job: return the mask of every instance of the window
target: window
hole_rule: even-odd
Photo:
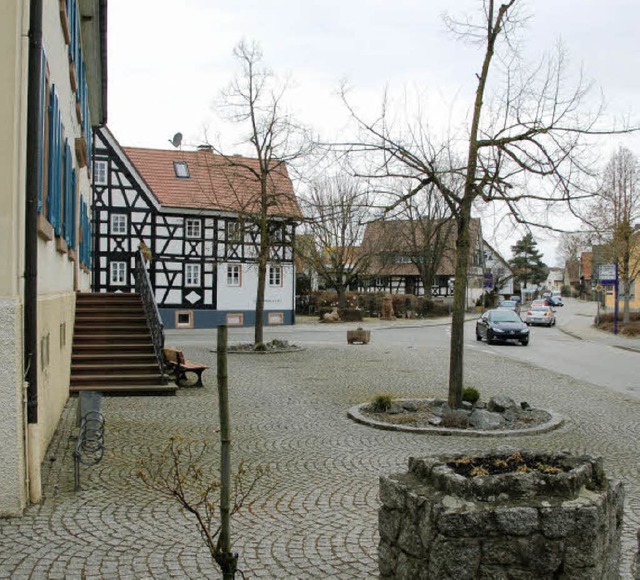
[[[228,327],[229,326],[242,326],[243,324],[243,314],[241,313],[228,313],[226,319]]]
[[[107,185],[107,168],[108,164],[107,161],[96,161],[94,168],[94,184],[99,185]]]
[[[197,219],[186,219],[186,237],[192,239],[201,237],[201,220]]]
[[[127,235],[127,216],[124,214],[111,214],[111,235]]]
[[[49,365],[50,361],[50,334],[48,333],[40,338],[40,356],[41,368],[42,370],[46,369]]]
[[[271,325],[275,325],[284,324],[284,313],[280,312],[269,312],[268,315],[268,324]]]
[[[189,178],[190,176],[188,167],[187,162],[183,161],[174,161],[174,169],[176,177],[181,178]]]
[[[283,240],[283,228],[280,224],[273,230],[272,235],[272,242],[275,243],[281,243]]]
[[[227,286],[241,286],[241,265],[227,265]]]
[[[201,285],[201,268],[200,264],[186,264],[185,269],[185,286],[190,287],[197,287]]]
[[[269,266],[269,286],[282,286],[282,266]]]
[[[175,314],[175,324],[176,328],[193,328],[193,311],[177,311]]]
[[[243,227],[241,222],[227,222],[227,240],[230,242],[241,242],[243,235]]]
[[[110,265],[110,284],[115,285],[122,286],[126,284],[126,262],[112,262]]]

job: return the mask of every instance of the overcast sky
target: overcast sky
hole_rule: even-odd
[[[480,0],[235,0],[110,0],[109,5],[109,81],[108,125],[122,145],[170,149],[169,139],[180,130],[187,146],[203,142],[205,130],[212,139],[230,140],[234,130],[217,120],[212,105],[238,69],[231,50],[242,39],[259,42],[266,62],[276,74],[291,77],[290,103],[298,117],[329,138],[338,135],[348,116],[336,95],[340,81],[347,81],[358,109],[373,114],[379,107],[385,86],[398,91],[406,88],[423,92],[434,123],[466,108],[482,55],[477,48],[455,40],[443,24],[443,12],[459,17],[478,10]],[[523,8],[530,18],[522,35],[522,54],[535,61],[561,40],[575,72],[581,70],[603,91],[610,115],[640,119],[640,59],[639,40],[640,4],[635,0],[529,0]],[[544,233],[535,233],[548,263],[553,266],[555,241]],[[603,160],[619,141],[640,154],[640,137],[631,137],[604,144]],[[510,258],[509,241],[485,231],[485,237]]]

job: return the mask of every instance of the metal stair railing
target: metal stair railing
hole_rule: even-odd
[[[159,312],[152,287],[148,271],[145,266],[145,258],[141,249],[135,254],[135,270],[134,272],[136,292],[140,295],[151,336],[155,354],[162,378],[162,383],[166,384],[165,368],[163,352],[164,344],[164,327]]]

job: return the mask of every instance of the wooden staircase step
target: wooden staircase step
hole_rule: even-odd
[[[161,382],[162,376],[157,368],[155,374],[151,373],[136,373],[124,374],[123,372],[106,375],[102,373],[75,375],[71,376],[71,384],[73,385],[90,383],[95,384],[99,383],[116,385],[119,384],[149,384],[155,381]]]
[[[146,322],[146,318],[144,314],[139,312],[134,315],[122,313],[120,310],[110,313],[102,310],[98,313],[93,313],[89,314],[81,313],[76,313],[76,320],[79,322],[110,322],[114,321],[121,322],[133,321],[138,322]]]
[[[82,335],[82,340],[84,341],[112,343],[115,342],[121,342],[126,343],[137,342],[141,343],[145,342],[150,338],[148,332],[115,333],[101,332],[91,334],[87,333]]]
[[[150,340],[143,342],[133,342],[120,344],[116,342],[112,343],[104,343],[96,342],[87,344],[83,343],[75,342],[73,346],[72,357],[81,354],[103,354],[118,358],[124,354],[146,354],[153,353],[153,345]]]
[[[71,368],[72,375],[87,373],[94,374],[102,374],[133,373],[138,374],[142,372],[154,374],[158,374],[159,370],[159,366],[155,361],[152,363],[141,363],[127,362],[116,360],[110,364],[103,362],[92,362],[72,363]]]
[[[149,349],[144,352],[138,353],[130,353],[128,352],[118,353],[117,359],[124,364],[129,364],[129,362],[150,364],[151,362],[155,363],[156,359],[153,351]],[[77,353],[73,354],[72,363],[84,363],[90,361],[95,361],[96,364],[103,363],[106,361],[112,361],[114,357],[113,353],[104,353],[89,352],[85,353]]]
[[[129,334],[133,332],[142,335],[149,336],[149,330],[145,322],[135,321],[130,324],[126,324],[123,322],[116,322],[108,324],[102,323],[94,323],[86,321],[88,322],[76,322],[75,334],[96,334],[96,330],[104,334]]]

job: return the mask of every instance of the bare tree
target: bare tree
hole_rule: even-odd
[[[593,235],[592,233],[585,231],[579,231],[577,232],[563,232],[560,236],[557,251],[559,257],[564,261],[578,261],[582,252],[587,250],[591,246]]]
[[[151,489],[170,499],[174,500],[188,513],[195,518],[199,532],[209,551],[212,558],[225,573],[224,578],[234,578],[236,562],[229,562],[229,553],[223,545],[222,528],[219,516],[219,508],[222,483],[215,475],[215,469],[210,464],[211,446],[205,441],[189,441],[180,436],[172,436],[163,450],[158,454],[153,454],[146,460],[141,460],[136,475]],[[237,513],[265,471],[260,467],[251,475],[241,462],[233,476],[233,496],[230,504],[229,515]]]
[[[455,238],[455,224],[448,206],[434,186],[431,184],[409,197],[400,194],[400,204],[396,209],[397,222],[388,222],[386,216],[379,226],[383,233],[382,247],[386,250],[379,252],[384,263],[400,260],[407,260],[416,268],[423,286],[425,299],[432,299],[432,288],[445,258],[452,261],[454,254],[452,243]]]
[[[234,48],[234,55],[241,67],[241,72],[222,94],[221,111],[227,119],[240,125],[245,131],[242,142],[249,145],[256,158],[255,163],[238,156],[225,154],[216,147],[216,152],[223,155],[230,168],[243,170],[249,178],[259,183],[259,193],[242,211],[245,220],[254,224],[258,231],[257,253],[258,275],[256,298],[254,342],[256,346],[263,343],[264,307],[267,268],[272,247],[281,230],[281,222],[274,218],[283,213],[282,209],[292,205],[291,192],[282,190],[283,180],[289,180],[287,164],[299,159],[309,152],[311,142],[307,137],[306,131],[286,112],[284,100],[288,84],[280,82],[263,64],[263,55],[258,45],[242,41]],[[237,182],[233,187],[243,187],[242,182]]]
[[[411,179],[414,185],[405,197],[411,197],[427,186],[434,186],[446,203],[454,217],[457,233],[455,278],[449,376],[449,403],[453,408],[461,406],[463,381],[463,351],[466,280],[470,259],[470,222],[474,205],[501,202],[517,222],[532,223],[531,204],[572,204],[584,190],[579,178],[591,173],[585,155],[588,136],[616,132],[609,128],[601,130],[597,124],[601,116],[601,109],[592,114],[584,110],[589,87],[580,76],[574,84],[568,82],[564,55],[560,49],[531,70],[518,58],[514,34],[519,24],[518,8],[524,0],[482,0],[480,20],[460,22],[448,18],[449,28],[464,40],[475,44],[481,52],[481,63],[475,78],[475,95],[469,107],[469,125],[463,133],[439,139],[419,117],[398,129],[386,101],[379,119],[369,122],[359,115],[343,90],[343,100],[362,130],[362,136],[356,141],[341,145],[353,152],[365,152],[370,156],[377,156],[377,164],[371,171],[370,177],[399,177]],[[550,227],[546,221],[537,225]]]
[[[361,244],[366,225],[371,219],[371,196],[363,184],[346,173],[342,172],[316,179],[312,182],[307,198],[303,201],[308,228],[315,239],[304,247],[307,253],[304,257],[308,260],[325,284],[336,289],[340,309],[346,308],[346,290],[367,268],[371,254],[361,251]]]
[[[630,319],[630,296],[633,282],[640,274],[640,235],[636,228],[640,221],[640,168],[637,157],[628,149],[621,146],[611,157],[605,169],[602,188],[598,193],[590,212],[590,221],[604,246],[603,250],[605,259],[618,264],[619,276],[624,297],[623,322],[628,323]]]

